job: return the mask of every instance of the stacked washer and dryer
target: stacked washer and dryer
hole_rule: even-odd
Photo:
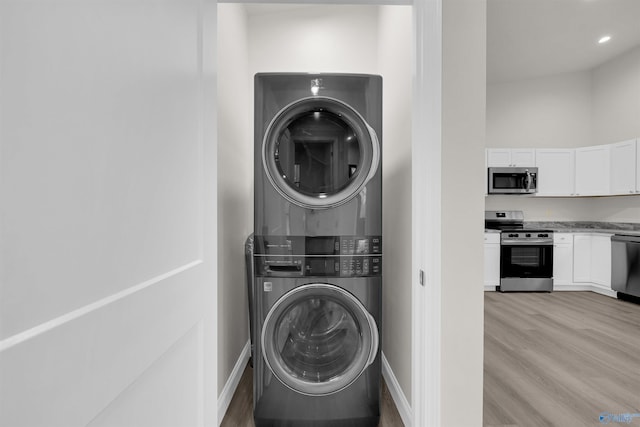
[[[380,76],[348,74],[291,74],[260,73],[255,76],[255,198],[251,313],[254,378],[254,418],[257,426],[372,426],[378,425],[381,367],[380,348],[382,276],[382,183],[381,174],[382,80]]]

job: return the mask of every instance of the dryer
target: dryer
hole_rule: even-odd
[[[382,132],[382,78],[377,75],[289,73],[260,73],[255,76],[254,156],[255,172],[255,218],[254,231],[257,236],[347,236],[380,235],[382,226],[381,136]]]
[[[381,366],[380,353],[381,299],[381,253],[379,245],[372,239],[364,239],[359,243],[343,236],[322,237],[320,242],[314,237],[294,238],[290,245],[296,252],[310,255],[284,254],[281,245],[270,245],[264,240],[255,240],[255,259],[256,271],[252,312],[254,316],[254,417],[256,426],[378,426]],[[361,247],[364,251],[350,255],[337,255],[333,248],[341,246]],[[320,248],[331,249],[323,254],[318,254]]]

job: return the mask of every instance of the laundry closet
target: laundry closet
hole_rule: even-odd
[[[259,73],[301,72],[376,74],[383,77],[382,170],[382,239],[384,251],[382,305],[382,352],[383,374],[393,376],[405,397],[410,400],[411,386],[411,145],[412,77],[411,73],[412,25],[411,6],[368,6],[222,3],[218,7],[218,176],[219,328],[218,389],[219,401],[229,400],[238,376],[238,367],[244,368],[249,355],[249,326],[244,258],[244,241],[253,230],[253,188],[254,176],[253,148],[254,74]]]

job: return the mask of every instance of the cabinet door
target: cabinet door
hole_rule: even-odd
[[[507,167],[511,166],[511,149],[492,149],[487,149],[487,167]]]
[[[489,243],[484,245],[485,258],[484,259],[484,286],[498,286],[500,281],[500,244]]]
[[[535,160],[535,149],[511,149],[511,162],[512,166],[523,167],[534,167],[536,163]]]
[[[609,235],[595,235],[591,237],[591,257],[592,261],[591,270],[591,281],[596,284],[610,289],[611,285],[611,239]]]
[[[574,195],[575,191],[574,187],[575,183],[575,149],[538,149],[535,154],[536,164],[538,168],[538,196],[570,196]]]
[[[573,245],[569,244],[554,244],[553,265],[553,269],[554,287],[560,287],[564,285],[569,285],[573,283]]]
[[[554,288],[560,287],[573,284],[573,234],[569,233],[554,233],[553,273],[554,283]]]
[[[578,283],[581,282],[591,282],[591,235],[574,235],[573,242],[573,281]]]
[[[579,148],[575,150],[575,180],[576,195],[581,196],[585,196],[606,195],[610,194],[610,145],[602,145],[589,147]]]
[[[638,189],[636,185],[637,153],[636,140],[632,139],[611,145],[611,194],[617,194],[621,195],[628,194],[635,194]]]

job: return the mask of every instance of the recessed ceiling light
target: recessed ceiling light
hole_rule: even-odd
[[[607,35],[602,37],[598,40],[599,45],[607,42],[610,41],[611,37],[612,36]]]

